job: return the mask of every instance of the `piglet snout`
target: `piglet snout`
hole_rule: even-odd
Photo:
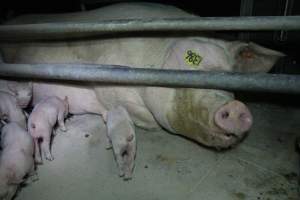
[[[227,134],[231,134],[238,137],[242,137],[244,133],[248,131],[251,127],[253,122],[252,114],[246,106],[246,105],[239,101],[235,100],[234,100],[219,108],[215,114],[214,118],[215,124],[226,132]]]

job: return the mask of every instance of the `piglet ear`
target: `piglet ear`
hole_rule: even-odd
[[[68,104],[68,97],[66,96],[65,95],[64,102]]]
[[[266,48],[251,42],[250,43],[236,42],[231,42],[229,46],[229,51],[231,56],[232,54],[233,58],[233,71],[238,72],[268,72],[278,60],[280,58],[286,55],[282,53],[277,51]]]
[[[68,113],[69,111],[69,103],[68,98],[66,95],[63,101],[64,101],[65,108],[67,111]]]
[[[14,81],[9,81],[8,83],[7,81],[7,86],[8,88],[11,92],[16,93],[17,91],[17,89],[18,83]]]

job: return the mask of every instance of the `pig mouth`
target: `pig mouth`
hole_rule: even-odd
[[[230,140],[234,139],[238,140],[242,139],[242,137],[238,137],[238,135],[234,133],[224,133],[222,136],[223,139],[226,140]]]
[[[28,106],[24,103],[20,104],[21,107],[25,107]]]
[[[212,125],[207,125],[201,121],[190,118],[189,119],[189,124],[193,127],[197,127],[196,129],[194,128],[189,132],[185,132],[185,134],[180,133],[178,134],[184,135],[190,138],[194,139],[201,144],[205,146],[212,147],[214,147],[219,150],[229,148],[237,144],[238,142],[244,138],[245,134],[243,133],[233,132],[229,132],[215,125],[215,124],[212,119],[211,124]]]
[[[26,108],[28,104],[29,101],[23,100],[25,101],[19,101],[18,104],[21,108]]]
[[[205,146],[212,147],[213,147],[218,150],[221,150],[230,148],[236,145],[244,138],[245,134],[239,134],[226,132],[222,130],[213,130],[211,129],[207,131],[204,138],[206,138],[204,142],[203,139],[203,133],[201,140],[199,137],[198,141]]]
[[[226,132],[225,130],[219,129],[217,126],[216,129],[211,129],[207,131],[208,135],[210,135],[211,136],[212,146],[216,146],[218,148],[227,148],[232,146],[239,142],[243,138],[245,134],[239,134],[231,132]]]

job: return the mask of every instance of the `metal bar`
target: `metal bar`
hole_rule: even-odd
[[[257,31],[280,30],[300,30],[300,16],[268,16],[264,17],[199,17],[191,18],[169,19],[145,19],[123,20],[102,21],[95,23],[55,23],[33,24],[11,25],[4,25],[0,26],[0,41],[13,40],[39,40],[62,39],[71,39],[95,36],[114,33],[137,32],[171,31],[215,31],[224,30],[229,31],[246,30]]]
[[[253,14],[254,4],[254,0],[241,0],[240,11],[240,16],[252,16]],[[250,32],[243,32],[239,33],[239,39],[245,41],[250,41]]]
[[[137,68],[131,68],[122,66],[104,65],[70,64],[0,64],[0,77],[14,77],[36,79],[42,79],[63,80],[76,81],[95,82],[113,84],[153,86],[181,87],[219,89],[232,90],[255,91],[267,92],[290,93],[300,93],[300,75],[293,75],[271,74],[259,73],[253,74],[247,73],[213,72],[208,72],[192,70],[167,70],[159,69]]]

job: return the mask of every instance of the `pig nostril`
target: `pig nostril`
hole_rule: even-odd
[[[229,116],[229,112],[226,111],[221,114],[222,119],[227,119]]]
[[[241,113],[239,116],[240,119],[243,119],[245,117],[245,113]]]

